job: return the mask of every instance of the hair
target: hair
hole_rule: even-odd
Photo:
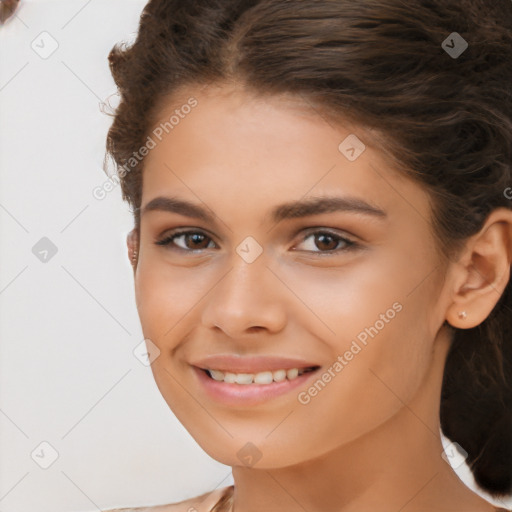
[[[137,39],[129,47],[126,43],[116,44],[109,54],[110,68],[121,98],[107,137],[107,153],[120,171],[122,196],[133,209],[135,225],[139,230],[143,160],[133,163],[133,153],[144,144],[161,108],[173,95],[197,85],[237,83],[258,95],[292,94],[310,103],[321,115],[338,122],[349,121],[372,132],[382,154],[390,158],[396,169],[422,186],[428,192],[432,208],[432,232],[438,242],[439,253],[447,260],[457,255],[469,237],[479,232],[490,213],[498,207],[512,208],[507,192],[512,183],[512,3],[508,0],[419,0],[415,2],[400,0],[150,0],[142,11]],[[458,329],[444,323],[453,336],[445,367],[440,412],[442,433],[468,453],[466,460],[479,486],[494,497],[512,493],[512,293],[511,280],[487,319],[474,328]],[[454,37],[466,40],[468,47],[459,55],[450,55],[446,46],[454,47]]]
[[[19,0],[2,0],[0,3],[0,25],[6,22],[10,17],[14,15],[19,2]]]

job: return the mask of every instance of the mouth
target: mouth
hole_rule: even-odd
[[[282,369],[274,370],[266,370],[255,373],[236,372],[225,370],[206,368],[199,368],[212,380],[231,384],[248,385],[254,384],[259,385],[268,385],[274,383],[282,382],[286,380],[292,381],[305,374],[318,370],[321,366],[310,366],[312,367]]]
[[[266,370],[255,373],[237,373],[230,371],[192,366],[197,379],[197,383],[202,392],[212,400],[222,405],[239,409],[244,409],[266,404],[279,397],[283,399],[287,396],[294,400],[298,399],[294,392],[298,388],[307,386],[309,382],[320,370],[321,366],[311,366],[300,368],[286,368],[275,370]]]

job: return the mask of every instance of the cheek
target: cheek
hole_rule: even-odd
[[[344,349],[346,341],[357,337],[363,342],[370,337],[367,329],[376,330],[371,327],[376,326],[380,338],[382,333],[389,330],[389,325],[396,323],[399,316],[404,316],[403,311],[409,301],[407,294],[411,288],[411,269],[400,269],[400,262],[394,255],[368,254],[350,259],[338,261],[338,267],[317,267],[305,265],[284,267],[279,269],[280,276],[290,287],[293,293],[281,287],[283,301],[297,304],[290,322],[303,324],[311,331],[339,350]]]
[[[187,271],[173,269],[161,265],[153,261],[148,263],[142,262],[137,271],[135,282],[135,291],[139,316],[145,337],[152,339],[158,345],[170,342],[174,337],[173,329],[183,320],[194,305],[206,291],[203,287],[197,289],[194,285],[194,280],[187,277]]]
[[[189,325],[192,313],[191,308],[199,299],[190,284],[190,279],[184,278],[184,271],[174,269],[171,274],[169,266],[165,267],[154,261],[147,263],[141,260],[135,279],[135,291],[137,303],[137,307],[144,338],[149,339],[158,347],[160,353],[150,366],[155,382],[162,396],[170,408],[183,424],[188,426],[188,418],[191,413],[201,418],[201,411],[194,409],[196,403],[184,390],[183,386],[175,376],[175,369],[173,360],[174,350],[183,340],[190,331]],[[208,430],[203,421],[199,421],[200,428]]]
[[[350,404],[350,416],[362,427],[370,422],[386,415],[402,405],[398,397],[406,401],[417,390],[430,364],[433,338],[430,328],[429,314],[435,306],[435,292],[431,281],[424,279],[429,267],[420,265],[411,265],[410,260],[397,253],[374,258],[375,263],[359,262],[351,267],[329,271],[322,269],[302,271],[300,276],[290,270],[283,280],[293,284],[293,292],[304,301],[308,308],[296,309],[293,322],[300,322],[299,330],[310,331],[309,339],[317,339],[330,354],[332,365],[341,355],[343,368],[326,388],[330,390],[326,395],[339,404],[337,410],[344,410],[343,404]],[[318,399],[317,404],[320,414],[322,399]]]

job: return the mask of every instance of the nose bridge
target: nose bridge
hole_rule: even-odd
[[[269,251],[262,246],[253,236],[246,236],[238,245],[234,246],[229,258],[228,259],[228,264],[231,270],[229,272],[219,284],[223,291],[228,293],[236,302],[238,295],[243,301],[247,297],[255,299],[258,294],[257,285],[262,285],[268,277],[267,274],[271,273],[267,267],[269,263]]]
[[[225,305],[246,307],[248,303],[253,303],[260,302],[260,296],[264,290],[265,284],[268,280],[268,275],[270,272],[267,267],[267,258],[263,253],[252,261],[245,259],[235,251],[229,260],[230,270],[220,282],[217,287],[217,299],[223,301]]]
[[[213,288],[203,311],[203,323],[208,327],[219,327],[234,337],[253,327],[264,327],[271,330],[279,329],[285,320],[284,308],[281,300],[276,296],[277,280],[267,266],[268,262],[265,254],[261,253],[254,260],[244,258],[244,252],[240,255],[236,249],[229,260],[229,268]],[[272,286],[271,280],[276,281]]]

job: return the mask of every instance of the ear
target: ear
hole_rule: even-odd
[[[472,328],[483,322],[489,315],[500,298],[509,281],[510,277],[512,254],[512,210],[505,208],[498,208],[491,212],[480,232],[468,239],[466,247],[456,265],[452,303],[447,310],[446,319],[449,324],[457,328]],[[466,312],[465,318],[461,318],[460,312]]]
[[[130,263],[133,265],[134,271],[136,267],[136,263],[138,259],[138,255],[135,259],[133,258],[134,252],[139,250],[139,234],[137,228],[133,228],[127,235],[127,240],[128,256]]]

